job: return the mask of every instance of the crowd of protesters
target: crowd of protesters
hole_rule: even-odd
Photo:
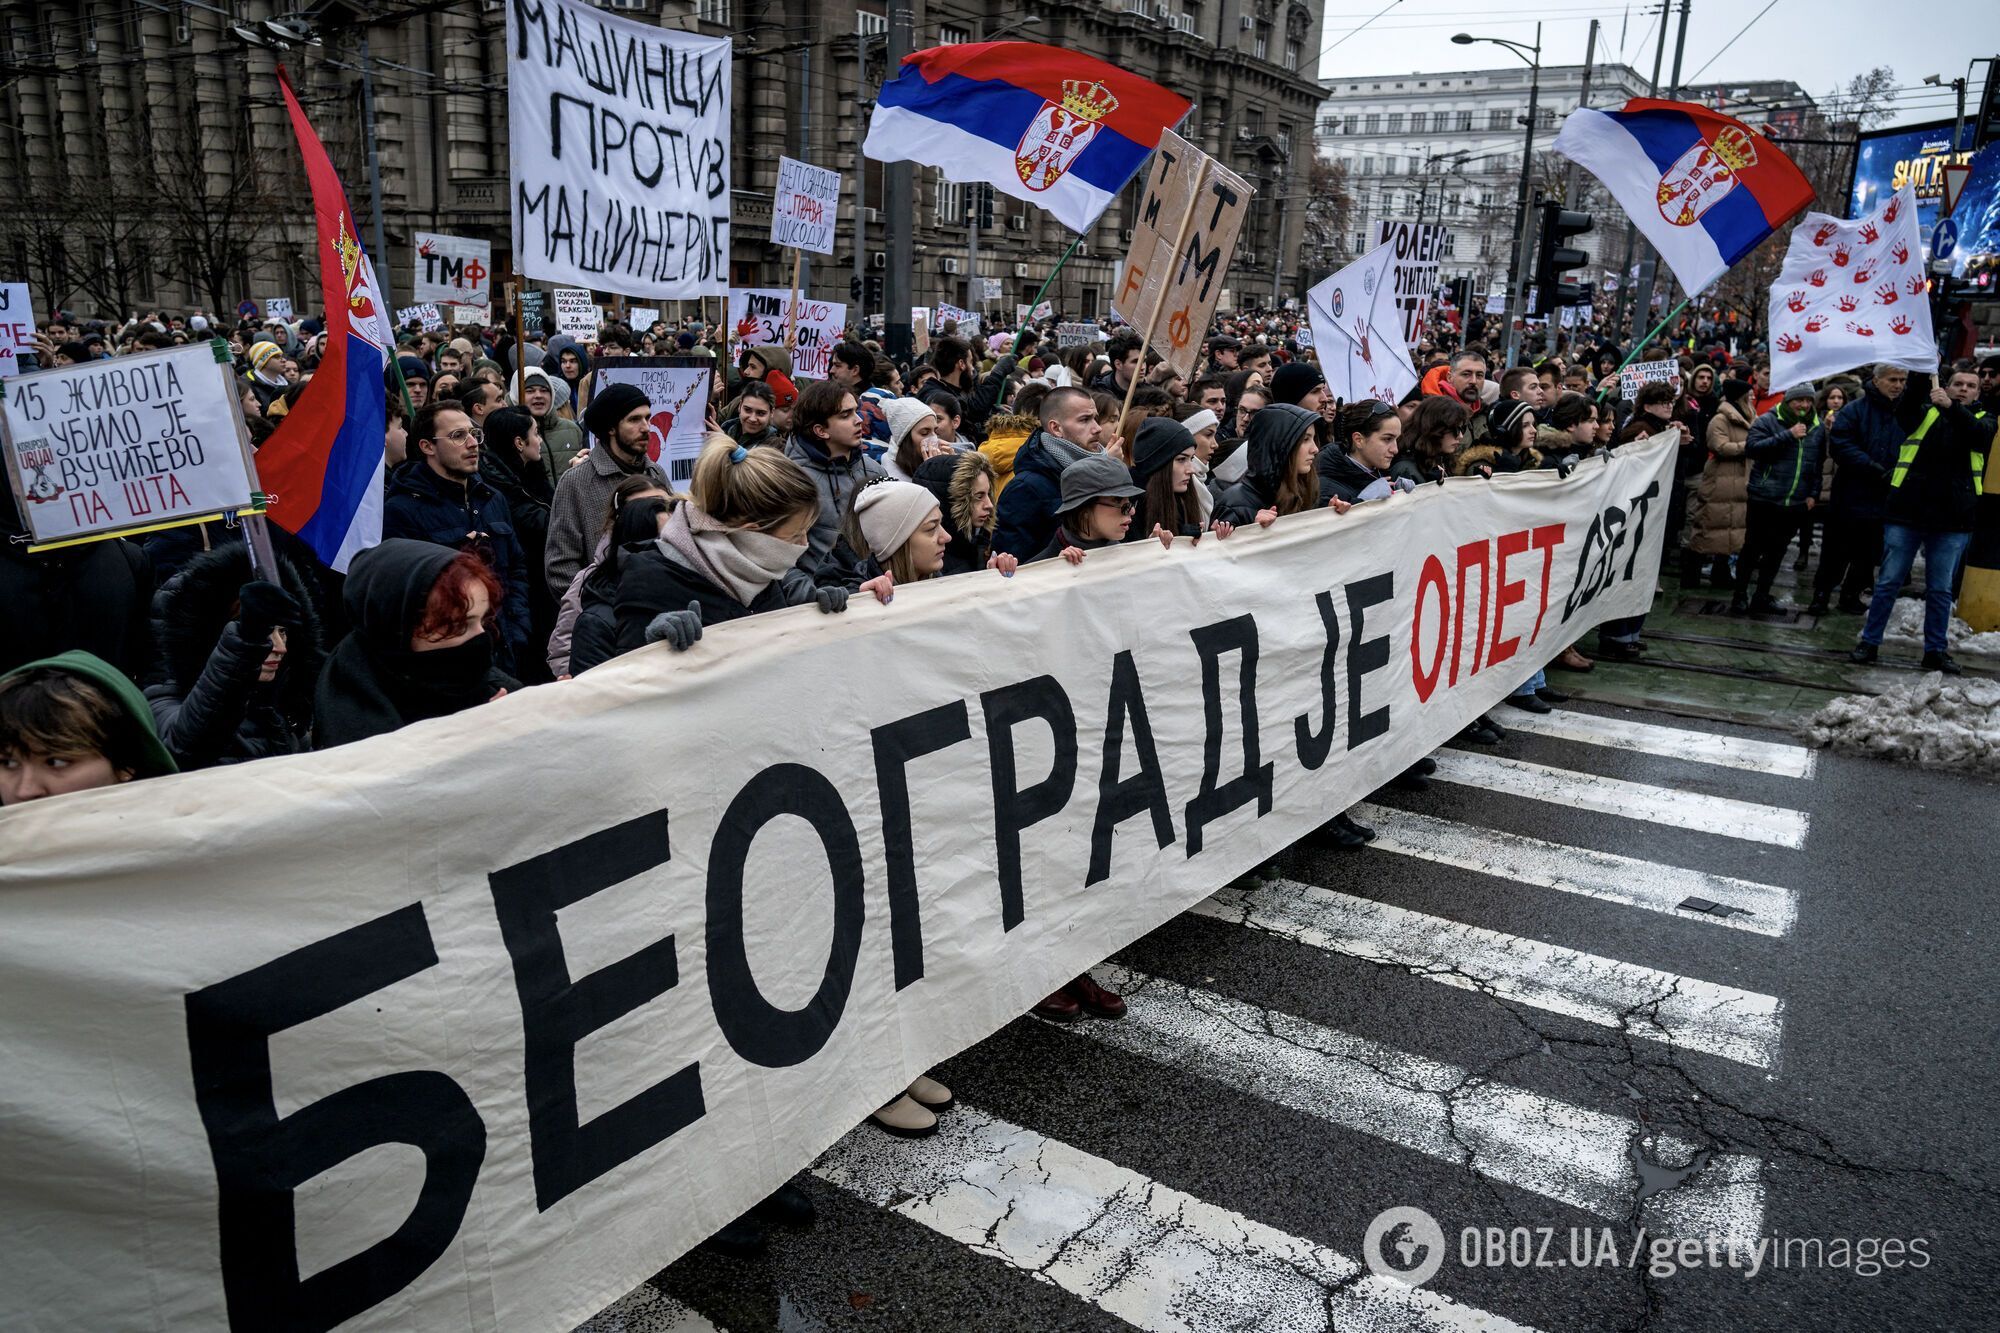
[[[520,345],[503,328],[403,333],[387,384],[383,537],[337,576],[303,543],[275,529],[276,571],[257,572],[242,538],[221,521],[31,554],[13,507],[0,507],[0,603],[13,630],[0,650],[0,805],[359,740],[485,704],[523,686],[569,679],[652,642],[686,651],[714,625],[791,605],[839,615],[856,595],[889,603],[899,585],[1046,560],[1078,562],[1119,543],[1227,540],[1235,529],[1392,498],[1443,478],[1553,469],[1680,427],[1668,526],[1682,585],[1727,588],[1738,614],[1777,610],[1773,582],[1794,543],[1801,570],[1819,543],[1811,613],[1866,613],[1855,660],[1873,660],[1893,602],[1921,550],[1927,574],[1924,668],[1956,673],[1944,636],[2000,398],[2000,360],[1951,366],[1940,382],[1882,365],[1815,385],[1770,385],[1767,362],[1697,323],[1631,359],[1679,361],[1679,376],[1621,396],[1616,369],[1629,351],[1592,328],[1532,340],[1521,365],[1500,365],[1486,348],[1484,320],[1448,314],[1413,352],[1421,382],[1402,402],[1342,401],[1330,391],[1294,316],[1272,312],[1218,320],[1193,379],[1175,373],[1119,328],[1089,346],[1055,348],[1036,327],[979,338],[945,327],[907,364],[857,336],[833,349],[826,379],[801,379],[783,347],[734,348],[711,324],[608,325],[587,345],[537,329]],[[42,331],[45,367],[223,337],[236,359],[253,444],[278,429],[326,351],[319,323],[154,313],[116,324],[60,318]],[[667,353],[715,357],[720,382],[688,485],[673,486],[650,446],[652,404],[630,383],[592,383],[606,358]],[[926,1076],[871,1117],[887,1134],[924,1136],[952,1104],[950,1091]],[[1049,1021],[1121,1017],[1125,1002],[1084,974],[1034,1007]],[[804,1196],[789,1188],[725,1231],[717,1243],[754,1249],[763,1223],[810,1216]],[[1626,662],[1645,653],[1642,616],[1600,625],[1591,653]],[[1539,670],[1521,679],[1505,704],[1538,713],[1566,700]],[[1340,812],[1314,836],[1336,847],[1364,846],[1374,832]],[[1485,716],[1461,739],[1493,745],[1506,731]],[[1574,643],[1551,666],[1588,672],[1595,661]],[[1421,788],[1435,765],[1422,759],[1394,782]]]

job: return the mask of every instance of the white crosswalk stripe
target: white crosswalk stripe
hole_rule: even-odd
[[[1481,928],[1291,880],[1280,880],[1253,888],[1230,886],[1191,910],[1200,914],[1261,930],[1319,949],[1397,966],[1444,985],[1487,993],[1495,997],[1766,1069],[1775,1066],[1783,1006],[1776,998]]]
[[[1449,1163],[1465,1165],[1486,1178],[1618,1221],[1631,1216],[1638,1184],[1628,1156],[1640,1131],[1637,1123],[1475,1076],[1468,1071],[1296,1017],[1114,965],[1094,970],[1099,981],[1124,995],[1129,1011],[1122,1020],[1077,1023],[1060,1029],[1220,1082],[1234,1090]],[[1762,1232],[1763,1190],[1753,1159],[1719,1156],[1679,1189],[1650,1200],[1641,1220],[1650,1234],[1672,1237],[1724,1234],[1749,1241]],[[1691,1163],[1699,1145],[1670,1137],[1648,1146],[1649,1160]]]
[[[1796,893],[1776,886],[1456,822],[1394,808],[1362,804],[1349,813],[1379,833],[1370,848],[1474,871],[1500,880],[1533,885],[1765,935],[1788,935],[1797,916]],[[1692,897],[1735,909],[1726,915],[1681,910],[1679,905]]]
[[[1793,848],[1803,847],[1809,819],[1802,811],[1557,768],[1521,760],[1446,748],[1435,753],[1436,777],[1442,781],[1633,819]]]
[[[963,1106],[943,1117],[938,1134],[921,1141],[894,1140],[866,1126],[841,1139],[813,1168],[821,1178],[869,1202],[886,1207],[986,1256],[1011,1264],[1149,1333],[1207,1333],[1220,1328],[1287,1329],[1305,1332],[1353,1329],[1519,1331],[1527,1327],[1425,1289],[1376,1276],[1348,1256],[1203,1200],[1057,1140]]]
[[[1523,713],[1505,718],[1508,729],[1582,743],[1645,752],[1653,755],[1807,780],[1814,772],[1817,753],[1806,746],[1729,736],[1697,730],[1651,724],[1560,708],[1548,714]]]

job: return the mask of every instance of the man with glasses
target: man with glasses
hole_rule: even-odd
[[[390,477],[383,515],[383,538],[406,538],[479,553],[501,580],[505,594],[499,616],[495,664],[509,674],[529,650],[530,622],[525,559],[507,500],[480,475],[481,433],[457,401],[443,400],[420,409],[409,432],[410,457]]]

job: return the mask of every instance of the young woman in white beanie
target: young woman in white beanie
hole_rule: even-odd
[[[890,431],[890,443],[882,461],[884,469],[896,480],[910,482],[925,459],[950,447],[936,443],[939,423],[931,404],[912,398],[889,398],[882,406]]]

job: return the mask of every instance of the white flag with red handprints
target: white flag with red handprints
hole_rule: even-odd
[[[1779,390],[1873,363],[1888,363],[1913,371],[1936,372],[1939,360],[1931,321],[1913,188],[1907,183],[1876,211],[1858,219],[1840,220],[1821,213],[1806,213],[1794,230],[1783,266],[1770,294],[1769,327],[1772,387]]]
[[[1418,384],[1418,376],[1408,357],[1401,312],[1394,295],[1395,244],[1387,241],[1312,288],[1307,294],[1308,321],[1328,392],[1348,403],[1370,398],[1394,404]]]

